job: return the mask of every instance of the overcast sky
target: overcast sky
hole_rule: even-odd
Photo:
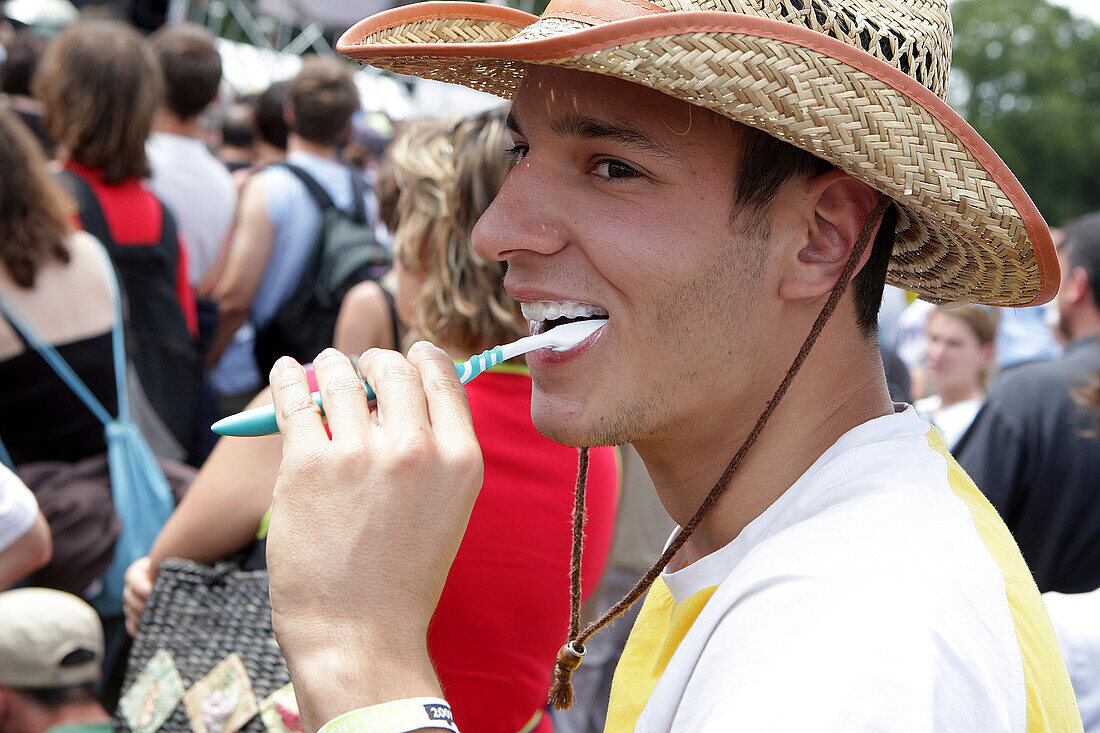
[[[1054,4],[1060,5],[1068,8],[1076,15],[1089,18],[1095,22],[1100,23],[1100,0],[1049,0]]]
[[[1077,15],[1087,17],[1096,22],[1100,22],[1100,1],[1096,0],[1050,0],[1055,4],[1061,5],[1068,8]]]

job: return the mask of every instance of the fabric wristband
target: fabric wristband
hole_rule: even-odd
[[[353,710],[336,717],[324,725],[317,733],[407,733],[424,728],[439,729],[458,733],[449,704],[444,699],[424,697],[401,699]]]

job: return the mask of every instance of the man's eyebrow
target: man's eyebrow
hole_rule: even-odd
[[[580,114],[573,114],[552,122],[552,131],[566,137],[578,137],[588,139],[603,139],[617,142],[671,158],[670,150],[649,134],[625,122],[604,120]]]
[[[511,110],[506,117],[506,126],[510,131],[520,135],[522,134],[518,121]]]
[[[554,120],[550,126],[554,133],[563,137],[574,137],[586,139],[605,139],[642,149],[666,157],[672,157],[671,151],[664,145],[649,134],[624,122],[614,122],[579,114],[574,114]],[[517,134],[522,134],[519,123],[513,114],[509,113],[506,123],[509,129]]]

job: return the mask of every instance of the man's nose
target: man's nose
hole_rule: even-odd
[[[566,245],[567,237],[561,214],[567,207],[559,195],[560,191],[546,171],[541,172],[525,158],[510,172],[497,196],[476,224],[472,234],[472,241],[476,251],[483,257],[490,260],[505,261],[523,253],[552,254]]]

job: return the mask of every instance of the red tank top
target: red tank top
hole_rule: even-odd
[[[554,443],[537,432],[530,417],[532,383],[529,374],[494,370],[466,385],[474,424],[485,459],[485,480],[429,631],[429,649],[459,729],[467,733],[516,733],[540,710],[544,710],[557,651],[566,640],[569,614],[569,577],[573,499],[579,450]],[[582,588],[585,598],[596,588],[608,558],[619,487],[619,469],[615,448],[595,448],[590,451]],[[547,714],[534,730],[544,733],[553,729]]]

